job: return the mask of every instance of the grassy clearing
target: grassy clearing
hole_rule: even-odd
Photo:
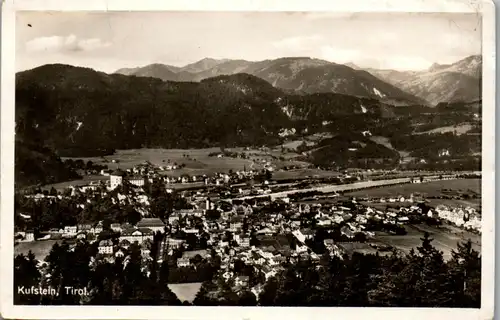
[[[91,161],[98,164],[105,164],[111,169],[129,169],[147,161],[156,166],[165,166],[169,164],[185,164],[185,168],[178,170],[168,172],[169,175],[178,175],[203,172],[205,173],[235,171],[252,168],[257,169],[262,169],[266,161],[272,161],[274,165],[278,168],[291,165],[307,165],[306,163],[291,160],[298,155],[295,153],[281,153],[281,150],[271,150],[267,151],[255,150],[245,150],[242,148],[227,149],[227,151],[245,153],[249,159],[238,158],[209,156],[210,153],[216,153],[221,151],[220,148],[207,148],[205,149],[142,149],[118,150],[115,154],[103,157],[81,158],[71,158],[74,159],[80,159],[84,161]],[[283,161],[277,160],[272,158],[279,158],[281,155],[285,160]]]
[[[89,175],[87,176],[83,176],[83,178],[79,180],[75,180],[62,182],[54,184],[49,184],[42,187],[40,188],[43,190],[50,190],[53,186],[56,190],[61,191],[71,186],[81,186],[88,185],[91,181],[95,181],[104,180],[104,181],[109,180],[109,177],[97,175]]]
[[[199,282],[197,283],[188,283],[172,284],[168,284],[169,289],[173,292],[175,293],[179,300],[184,301],[192,302],[195,298],[196,295],[200,289],[202,284],[203,283]]]
[[[311,178],[316,178],[335,177],[340,175],[340,173],[332,171],[327,171],[316,169],[301,169],[297,170],[283,171],[273,172],[273,179],[275,180],[300,179],[304,179],[308,177]]]
[[[456,199],[429,199],[428,201],[430,206],[435,207],[439,205],[443,205],[451,207],[471,207],[476,209],[477,210],[481,209],[481,199],[460,200]]]
[[[381,136],[374,136],[370,137],[370,140],[376,143],[384,146],[399,153],[400,157],[404,159],[410,158],[409,157],[410,152],[406,151],[402,151],[395,149],[391,143],[389,138]]]
[[[473,127],[471,124],[467,123],[466,124],[462,124],[455,126],[448,126],[440,127],[430,130],[422,132],[416,132],[413,134],[424,134],[443,133],[452,132],[456,134],[457,135],[461,135],[466,133],[472,129]]]
[[[481,192],[481,179],[459,179],[457,180],[444,180],[412,184],[408,184],[361,190],[345,194],[349,196],[364,197],[386,197],[402,195],[405,196],[409,196],[413,193],[419,193],[425,196],[437,196],[441,195],[444,189],[451,189],[457,191],[466,192],[470,190],[477,193]],[[437,199],[437,201],[442,201],[441,199]]]
[[[452,250],[456,250],[458,242],[462,242],[471,239],[474,250],[481,252],[481,237],[478,235],[465,231],[464,231],[452,226],[445,225],[438,227],[424,225],[407,226],[406,229],[408,233],[407,235],[388,235],[380,233],[375,236],[375,241],[383,243],[392,246],[405,253],[409,253],[412,248],[416,249],[421,244],[424,233],[428,232],[433,240],[432,243],[438,250],[442,251],[445,259],[446,260],[450,259]]]
[[[37,259],[43,261],[48,254],[49,254],[51,249],[54,244],[62,241],[56,240],[43,240],[45,241],[22,242],[18,244],[14,247],[14,255],[22,254],[27,255],[30,250],[34,253]]]

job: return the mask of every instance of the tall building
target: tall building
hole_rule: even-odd
[[[117,169],[110,174],[110,188],[113,189],[114,189],[123,183],[123,178],[125,174],[122,170]]]

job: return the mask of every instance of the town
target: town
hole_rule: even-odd
[[[126,260],[134,252],[140,252],[144,272],[148,276],[163,262],[169,265],[168,285],[174,293],[187,285],[190,293],[182,299],[191,304],[203,286],[204,298],[219,302],[225,285],[237,296],[253,294],[254,301],[258,300],[267,282],[285,269],[284,265],[308,260],[314,265],[329,257],[343,258],[357,253],[380,256],[395,254],[408,254],[410,250],[402,239],[410,232],[422,233],[432,229],[435,234],[453,232],[465,241],[465,234],[481,236],[481,210],[469,206],[429,205],[429,199],[417,192],[394,194],[388,197],[379,196],[365,197],[349,196],[349,192],[380,187],[473,179],[481,178],[477,173],[459,174],[443,173],[423,176],[397,177],[386,176],[384,180],[363,179],[361,174],[344,174],[328,179],[308,179],[292,182],[273,181],[270,167],[260,170],[246,170],[198,176],[185,176],[174,178],[158,174],[164,169],[145,163],[126,170],[101,170],[102,179],[85,186],[72,186],[65,190],[38,191],[16,195],[15,239],[17,247],[30,248],[30,244],[41,243],[66,244],[71,252],[79,245],[91,246],[95,252],[91,264],[95,266],[102,262],[113,263],[117,260]],[[51,276],[44,256],[38,258],[37,267],[42,275]],[[476,198],[481,194],[451,194],[449,199]],[[444,249],[454,246],[437,237]],[[393,244],[388,238],[399,237],[401,244]],[[184,188],[175,188],[176,184],[183,184]],[[445,256],[452,257],[449,249]]]

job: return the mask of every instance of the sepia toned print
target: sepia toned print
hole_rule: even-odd
[[[335,13],[293,12],[17,12],[16,21],[14,250],[13,295],[15,305],[353,307],[481,308],[482,294],[482,168],[483,96],[482,15],[475,13]]]

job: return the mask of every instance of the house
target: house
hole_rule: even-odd
[[[85,232],[81,232],[81,231],[77,233],[76,238],[78,239],[82,239],[82,240],[87,238],[87,234]]]
[[[143,177],[137,176],[133,176],[135,177],[131,177],[127,178],[127,181],[131,184],[138,187],[141,187],[145,185],[145,179]]]
[[[104,170],[103,168],[100,172],[101,175],[106,176],[110,176],[110,175],[113,171],[108,169]]]
[[[315,235],[315,231],[311,229],[307,229],[309,228],[305,229],[300,229],[301,234],[302,233],[306,240],[313,239],[314,235]]]
[[[230,223],[230,229],[233,230],[237,230],[241,229],[243,225],[242,222],[242,218],[239,216],[237,216],[233,218]]]
[[[209,258],[210,254],[208,251],[209,250],[195,250],[193,251],[187,251],[183,252],[182,258],[192,259],[198,255],[203,259]]]
[[[90,233],[95,234],[100,234],[103,230],[102,224],[98,223],[100,224],[98,224],[90,229]]]
[[[257,285],[251,288],[251,292],[258,298],[264,289],[264,285],[262,284],[257,284]]]
[[[35,240],[34,238],[34,234],[33,230],[27,230],[25,233],[24,240],[28,242],[34,241]]]
[[[181,229],[187,234],[198,234],[199,232],[199,230],[194,228],[188,228],[190,229],[185,228]]]
[[[297,228],[295,227],[300,227],[300,221],[295,220],[290,222],[291,227]]]
[[[68,236],[76,236],[77,232],[77,226],[65,226],[64,229],[64,234]]]
[[[319,218],[319,219],[317,224],[320,226],[325,226],[330,225],[332,224],[332,220],[327,217],[323,217]]]
[[[333,247],[334,243],[333,239],[324,239],[323,242],[326,248],[330,248]]]
[[[110,240],[102,240],[99,242],[98,251],[101,254],[112,254],[113,252],[113,242]]]
[[[239,276],[235,278],[235,285],[240,286],[247,286],[249,282],[249,276]]]
[[[300,254],[301,253],[306,253],[308,250],[308,248],[305,244],[297,243],[296,248],[296,252]]]
[[[125,239],[123,241],[122,239],[119,243],[119,246],[125,249],[128,249],[131,244],[130,241],[129,241]]]
[[[441,149],[443,150],[439,150],[438,155],[439,157],[450,156],[450,153],[448,149]]]
[[[227,281],[233,277],[233,272],[229,271],[225,271],[222,276],[223,276],[223,278]]]
[[[168,238],[163,242],[161,243],[162,249],[163,252],[163,246],[167,246],[170,248],[174,248],[176,249],[181,248],[186,241],[182,239]]]
[[[244,235],[235,235],[235,240],[238,244],[239,246],[244,247],[249,247],[250,245],[250,237],[248,237]]]
[[[256,232],[258,236],[259,235],[265,235],[269,236],[273,235],[273,231],[269,228],[267,227],[265,228],[260,230]]]
[[[153,232],[151,229],[145,228],[129,228],[124,230],[123,230],[120,237],[120,241],[122,240],[126,240],[130,242],[131,243],[137,242],[140,244],[146,240],[148,239],[151,240],[153,239]]]
[[[177,259],[177,265],[179,268],[182,267],[186,267],[190,266],[190,260],[191,259],[182,257]]]
[[[177,215],[171,215],[168,219],[169,223],[172,224],[177,221],[179,220],[179,216]]]
[[[124,257],[124,252],[120,249],[115,253],[115,257]]]
[[[398,221],[402,223],[405,223],[409,221],[409,218],[405,216],[401,216],[403,217],[398,217]]]
[[[78,224],[77,227],[77,231],[86,232],[90,232],[90,231],[92,227],[92,225],[90,224]]]
[[[111,229],[115,232],[121,232],[122,230],[122,228],[120,224],[118,223],[112,223],[110,226]]]
[[[125,176],[125,172],[122,172],[124,171],[118,169],[109,174],[110,180],[109,179],[110,184],[110,189],[114,189],[121,185],[123,181],[123,177]]]
[[[266,261],[266,259],[261,255],[255,252],[252,252],[251,255],[251,260],[249,260],[255,264],[261,265],[265,263]]]
[[[137,224],[137,228],[148,228],[155,232],[159,231],[163,232],[165,227],[165,224],[158,218],[142,218]]]
[[[349,238],[354,238],[354,233],[349,227],[345,226],[341,228],[341,234]]]
[[[277,272],[268,266],[264,266],[261,270],[263,273],[265,277],[266,281],[271,277],[275,276]]]
[[[17,240],[21,240],[25,239],[26,233],[23,231],[19,231],[15,233],[15,239]]]

